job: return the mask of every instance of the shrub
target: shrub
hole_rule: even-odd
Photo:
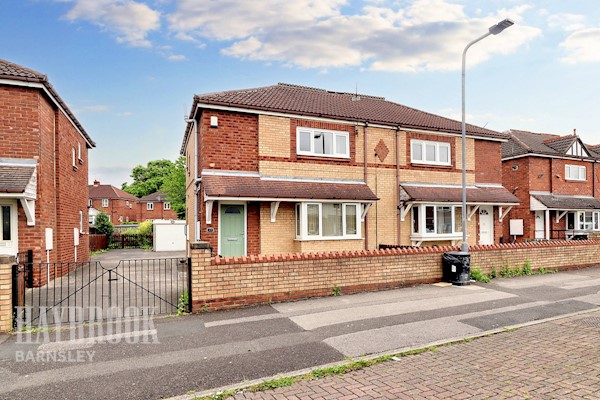
[[[471,278],[479,282],[488,283],[492,280],[491,279],[488,275],[484,274],[481,270],[477,268],[473,268],[472,270],[471,268]]]
[[[142,235],[151,235],[153,232],[153,222],[149,220],[148,220],[139,224],[138,228],[136,229],[135,233]]]
[[[95,223],[96,232],[99,234],[110,235],[112,235],[114,231],[114,227],[112,223],[110,221],[107,214],[103,212],[102,212],[96,216]]]
[[[528,260],[526,260],[523,267],[522,274],[525,275],[531,275],[532,273],[532,269],[531,262]]]

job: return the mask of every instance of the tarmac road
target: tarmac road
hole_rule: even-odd
[[[465,336],[492,329],[600,307],[600,267],[547,275],[494,280],[489,284],[475,284],[463,287],[425,285],[381,292],[307,300],[190,316],[158,318],[136,327],[123,324],[119,335],[111,324],[86,327],[83,336],[100,336],[115,343],[97,343],[91,340],[68,341],[71,330],[61,331],[58,343],[55,331],[49,334],[49,343],[23,343],[16,335],[0,337],[0,398],[113,399],[163,398],[217,387],[341,360],[349,357],[420,345],[439,340]],[[25,359],[27,354],[70,354],[74,362]],[[91,362],[85,352],[93,352]],[[79,353],[81,362],[75,362]]]

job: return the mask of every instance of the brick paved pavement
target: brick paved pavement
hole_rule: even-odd
[[[235,399],[337,400],[360,399],[579,399],[600,399],[600,312],[594,312],[522,328],[469,342],[439,348],[435,351],[403,358],[399,361],[386,362],[341,376],[331,377],[319,380],[299,382],[290,387],[265,392],[238,394]]]

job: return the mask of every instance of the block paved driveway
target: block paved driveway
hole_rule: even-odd
[[[386,362],[341,376],[312,381],[301,381],[289,387],[265,392],[238,394],[235,399],[284,399],[288,400],[363,399],[586,399],[600,399],[600,312],[594,312],[530,326],[464,343],[441,347],[434,351],[401,358],[397,361]]]

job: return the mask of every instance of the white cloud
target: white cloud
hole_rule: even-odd
[[[167,60],[174,62],[178,62],[187,60],[187,58],[183,55],[176,54],[172,54],[172,55],[167,56]]]
[[[159,29],[160,25],[160,13],[145,4],[131,0],[73,0],[74,5],[65,16],[69,21],[81,20],[88,21],[116,35],[116,40],[137,47],[151,47],[151,42],[146,38],[149,32]]]
[[[368,1],[358,11],[346,11],[346,0],[265,0],[258,2],[243,0],[209,0],[201,2],[190,0],[180,0],[175,12],[167,17],[175,36],[187,40],[205,39],[224,42],[222,54],[236,58],[269,62],[280,62],[286,65],[308,68],[346,67],[351,66],[377,70],[415,72],[425,70],[455,70],[460,68],[460,54],[467,43],[487,31],[488,27],[507,16],[518,20],[528,7],[522,6],[492,14],[472,16],[466,15],[463,6],[444,0],[414,0],[406,7],[390,6],[381,2]],[[469,66],[484,61],[495,53],[505,54],[513,51],[540,35],[541,30],[522,24],[517,24],[485,46],[477,46],[470,52]]]
[[[105,105],[85,105],[87,106],[73,107],[72,108],[74,112],[79,114],[87,112],[93,112],[95,113],[100,112],[104,112],[110,110],[111,106]]]
[[[588,28],[576,31],[570,34],[559,46],[567,51],[567,55],[560,60],[568,64],[574,64],[584,62],[600,62],[600,28]]]
[[[120,117],[128,117],[133,115],[133,112],[128,111],[124,111],[126,112],[117,113],[117,116]]]
[[[586,16],[578,14],[562,13],[558,14],[553,14],[548,16],[547,20],[549,28],[560,29],[567,31],[575,31],[580,30],[585,28]]]

